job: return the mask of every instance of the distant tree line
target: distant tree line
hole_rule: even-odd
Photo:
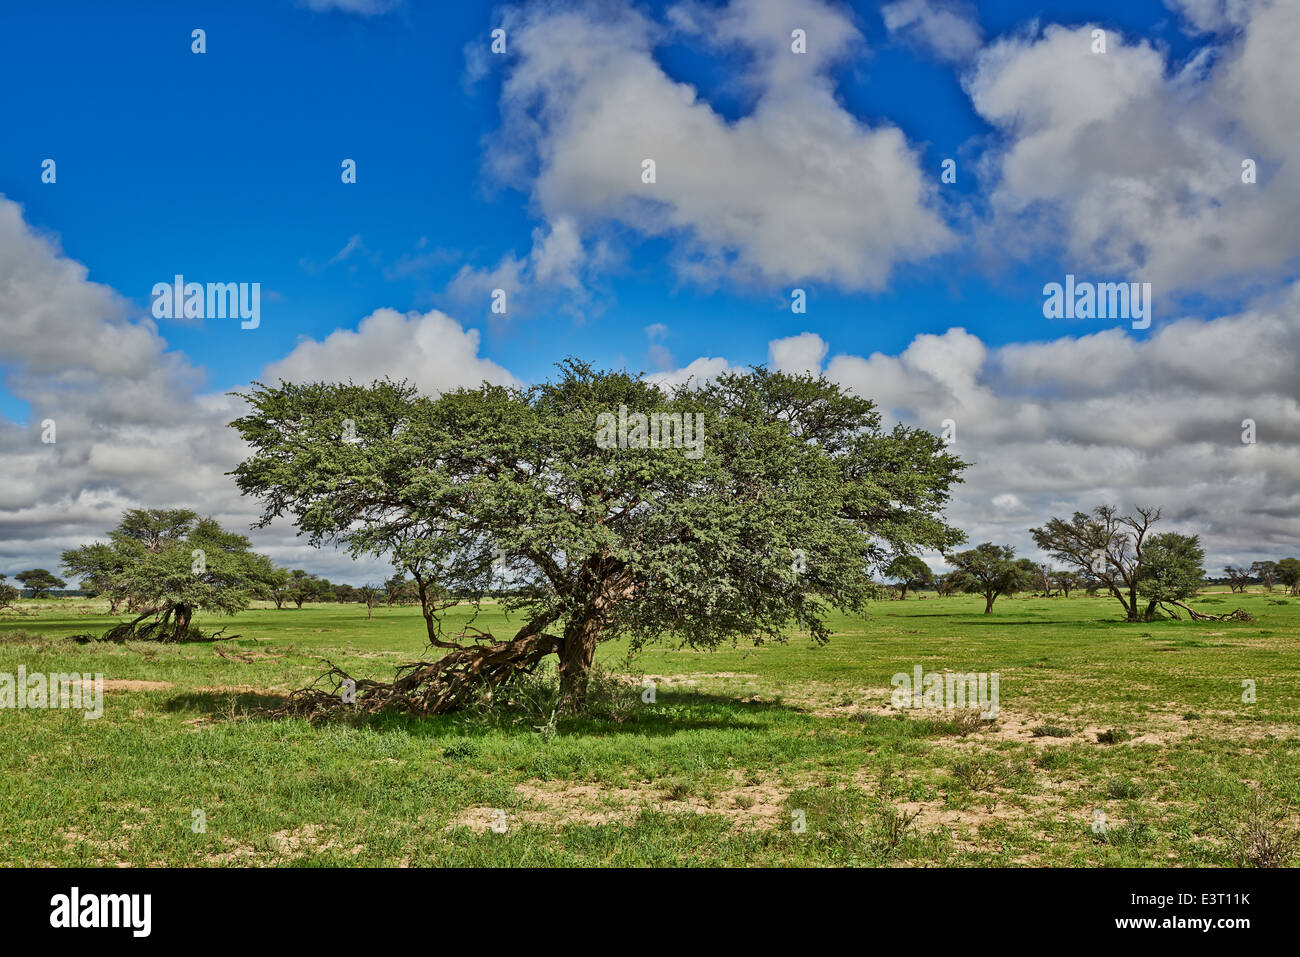
[[[1066,567],[1062,569],[1016,557],[1012,546],[989,543],[943,556],[954,570],[937,576],[915,555],[898,555],[883,569],[886,580],[894,582],[897,597],[905,598],[908,591],[932,586],[941,597],[960,592],[978,594],[985,598],[985,613],[991,613],[998,597],[1028,590],[1047,598],[1081,589],[1092,595],[1104,592],[1118,600],[1128,621],[1151,621],[1160,610],[1179,618],[1179,609],[1197,620],[1221,617],[1202,614],[1185,604],[1205,581],[1204,552],[1197,535],[1152,531],[1162,514],[1159,508],[1141,507],[1126,516],[1113,506],[1099,506],[1089,513],[1076,512],[1069,518],[1052,517],[1043,527],[1029,529],[1036,545]],[[1261,584],[1270,592],[1278,582],[1294,594],[1300,594],[1300,559],[1288,558],[1277,561],[1257,561],[1248,568],[1226,566],[1225,580],[1234,592],[1243,592],[1248,585]]]
[[[1232,592],[1244,592],[1248,586],[1257,584],[1263,586],[1264,590],[1271,593],[1277,585],[1281,585],[1292,595],[1300,595],[1300,559],[1292,557],[1274,561],[1256,561],[1248,567],[1228,565],[1223,568],[1224,576],[1213,580],[1217,583],[1227,584]]]
[[[1204,552],[1197,536],[1152,530],[1161,517],[1159,508],[1139,508],[1126,516],[1110,505],[1055,518],[1029,531],[1037,545],[1065,568],[1016,557],[1013,547],[989,542],[943,555],[954,570],[937,575],[917,556],[904,553],[892,557],[883,570],[894,597],[905,599],[908,593],[932,587],[941,597],[961,592],[981,595],[990,614],[998,597],[1029,591],[1041,597],[1069,596],[1074,590],[1109,594],[1119,602],[1128,621],[1151,621],[1160,609],[1178,617],[1178,608],[1196,618],[1208,618],[1185,605],[1204,582],[1226,583],[1234,594],[1260,584],[1268,593],[1280,586],[1293,595],[1300,594],[1300,559],[1260,560],[1247,567],[1227,565],[1222,578],[1208,579],[1203,568]],[[142,629],[174,641],[188,634],[195,609],[232,614],[256,599],[272,601],[278,609],[324,602],[363,604],[371,617],[376,606],[422,605],[420,582],[399,571],[379,585],[340,584],[304,570],[280,567],[253,551],[247,538],[225,531],[213,520],[186,509],[129,509],[107,539],[62,554],[63,572],[80,580],[80,594],[107,599],[114,615],[122,608],[138,616],[122,633],[133,635]],[[69,594],[66,582],[46,569],[35,567],[15,574],[16,588],[0,573],[0,608],[15,608],[19,598]],[[425,601],[451,604],[466,596],[425,583]],[[509,600],[517,591],[505,585],[485,594]]]

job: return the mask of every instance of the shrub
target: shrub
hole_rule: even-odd
[[[1240,867],[1275,868],[1288,864],[1295,856],[1300,843],[1300,833],[1290,822],[1291,804],[1274,796],[1260,786],[1254,785],[1244,798],[1236,801],[1221,799],[1210,804],[1207,817],[1213,829],[1225,839],[1229,853]]]

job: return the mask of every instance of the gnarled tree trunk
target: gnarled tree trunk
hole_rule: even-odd
[[[558,672],[560,683],[559,711],[566,714],[575,714],[580,712],[585,704],[591,668],[600,630],[600,622],[591,617],[572,621],[565,628],[563,642],[559,650]]]

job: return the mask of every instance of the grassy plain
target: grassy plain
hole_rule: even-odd
[[[74,599],[22,603],[24,613],[0,615],[0,671],[104,673],[104,717],[88,721],[75,711],[0,709],[0,863],[27,865],[567,865],[1232,866],[1249,831],[1252,785],[1262,796],[1253,824],[1282,835],[1295,828],[1300,800],[1300,598],[1209,591],[1193,607],[1216,614],[1244,606],[1256,621],[1122,623],[1113,599],[1002,599],[987,617],[977,597],[876,602],[869,619],[835,618],[831,644],[816,648],[807,639],[702,652],[669,646],[646,650],[630,663],[620,643],[602,645],[594,715],[552,719],[542,679],[512,707],[481,713],[317,725],[255,716],[324,671],[327,658],[357,676],[388,678],[396,665],[425,655],[423,624],[416,608],[378,608],[372,621],[360,605],[309,605],[300,610],[257,607],[221,623],[242,637],[217,644],[77,643],[69,635],[101,632],[113,621],[96,602]],[[892,674],[925,671],[997,672],[1000,677],[1000,716],[965,734],[948,711],[895,711],[890,704]],[[500,610],[488,607],[475,625],[509,631]],[[655,683],[654,703],[641,701],[645,678]],[[1254,682],[1255,702],[1242,701],[1246,680]]]

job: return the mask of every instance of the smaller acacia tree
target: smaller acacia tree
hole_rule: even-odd
[[[1104,587],[1121,603],[1128,621],[1141,621],[1138,588],[1143,560],[1144,545],[1152,527],[1161,517],[1160,508],[1138,506],[1132,515],[1122,516],[1115,507],[1107,505],[1094,509],[1092,513],[1075,512],[1070,520],[1053,516],[1043,527],[1030,529],[1036,545],[1083,576],[1091,594],[1094,581],[1097,588]]]
[[[933,572],[919,557],[904,554],[894,558],[884,571],[886,577],[897,582],[900,589],[900,596],[904,601],[909,589],[919,589],[933,583]]]
[[[140,615],[131,621],[121,623],[104,634],[105,640],[147,640],[176,641],[206,637],[191,626],[196,609],[230,615],[247,607],[252,596],[263,592],[275,571],[269,559],[252,551],[248,538],[226,531],[214,520],[184,509],[133,509],[126,512],[118,528],[109,533],[109,543],[99,543],[65,552],[61,559],[71,575],[78,569],[92,568],[106,575],[99,581],[110,600],[130,599]],[[106,547],[117,553],[115,563],[105,562],[98,550]]]
[[[1077,573],[1069,571],[1057,571],[1053,573],[1053,580],[1057,588],[1063,593],[1064,597],[1068,599],[1072,590],[1083,586],[1083,578]]]
[[[288,569],[274,565],[263,578],[259,592],[260,597],[273,601],[277,610],[282,610],[284,604],[288,599],[288,585],[290,577],[290,573]]]
[[[1228,565],[1223,570],[1232,593],[1244,593],[1252,579],[1251,571],[1244,567]]]
[[[972,549],[945,556],[945,560],[954,566],[958,587],[965,592],[983,595],[986,601],[985,614],[990,614],[998,597],[1031,587],[1039,574],[1038,568],[1028,559],[1016,559],[1013,546],[999,546],[987,541]]]
[[[1251,575],[1260,581],[1266,592],[1272,592],[1277,578],[1277,564],[1271,560],[1255,561],[1250,568]]]
[[[381,600],[382,592],[378,586],[372,585],[363,585],[357,591],[359,601],[366,606],[368,620],[373,619],[373,611],[377,603]]]
[[[7,575],[0,573],[0,609],[7,608],[12,608],[17,609],[16,603],[20,596],[20,591],[7,583]]]
[[[66,587],[66,582],[57,577],[47,570],[42,568],[38,568],[21,572],[15,575],[15,579],[32,592],[32,597],[35,599],[43,597],[53,589]]]
[[[1300,560],[1290,556],[1277,562],[1277,579],[1288,588],[1290,594],[1295,595],[1300,594]]]
[[[293,569],[289,574],[286,586],[286,595],[288,600],[292,601],[297,609],[301,610],[304,603],[314,600],[318,600],[320,593],[320,581],[319,577],[302,569]]]
[[[1193,618],[1204,617],[1183,603],[1195,595],[1205,575],[1203,567],[1204,551],[1200,545],[1198,536],[1171,532],[1152,536],[1147,543],[1138,591],[1148,602],[1145,618],[1152,621],[1157,605],[1169,611],[1168,605],[1174,605],[1188,612]]]

